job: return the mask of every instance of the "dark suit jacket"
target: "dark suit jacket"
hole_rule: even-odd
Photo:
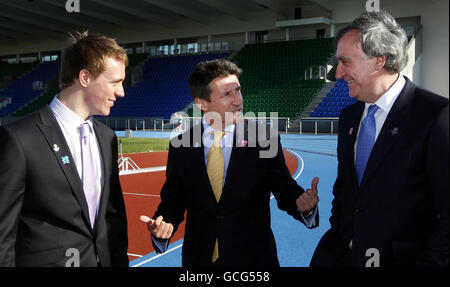
[[[374,257],[371,253],[365,254],[369,248],[376,248],[379,252],[380,266],[417,266],[448,265],[449,256],[448,252],[449,148],[449,111],[448,100],[416,86],[406,78],[406,85],[394,103],[376,141],[366,167],[360,186],[358,186],[354,162],[354,145],[360,120],[364,109],[364,102],[358,102],[344,109],[341,114],[339,122],[338,151],[338,175],[333,189],[334,199],[332,203],[331,229],[325,234],[319,243],[311,262],[311,266],[332,266],[347,248],[352,239],[352,258],[354,266],[365,266],[366,261]]]
[[[248,133],[247,121],[244,123],[244,139],[248,141],[248,147],[241,147],[241,140],[236,144],[237,131],[235,137],[220,203],[216,202],[207,174],[202,139],[202,125],[194,127],[184,134],[179,136],[176,140],[188,139],[188,146],[174,147],[174,140],[171,141],[168,158],[166,174],[167,178],[161,192],[161,202],[154,216],[162,215],[165,221],[173,224],[176,229],[183,220],[186,211],[186,223],[182,257],[182,265],[186,267],[199,266],[208,266],[211,261],[215,241],[218,237],[220,260],[223,266],[259,266],[274,267],[279,266],[275,241],[270,225],[270,199],[272,190],[279,208],[286,211],[295,218],[302,221],[295,202],[297,197],[305,191],[292,178],[286,165],[279,138],[277,134],[273,141],[279,150],[273,158],[260,158],[260,151],[264,150],[259,144],[251,148],[251,143],[256,143],[255,134]],[[318,225],[318,212],[315,227]],[[265,135],[270,135],[268,129]]]
[[[97,219],[93,229],[90,224],[87,205],[81,181],[77,171],[69,148],[62,132],[49,106],[45,107],[25,118],[6,126],[0,127],[0,266],[64,266],[69,259],[76,259],[70,248],[78,249],[80,260],[80,266],[97,266],[96,253],[102,266],[128,266],[127,247],[127,225],[125,209],[118,173],[117,160],[117,140],[113,131],[94,119],[94,128],[100,147],[104,168],[104,179]],[[61,158],[68,155],[69,163],[64,163]],[[59,151],[54,151],[54,143],[59,147]]]

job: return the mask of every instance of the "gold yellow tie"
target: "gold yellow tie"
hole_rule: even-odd
[[[207,165],[207,171],[210,182],[217,202],[219,202],[222,192],[223,181],[224,173],[224,158],[222,148],[220,144],[222,138],[225,134],[225,131],[219,131],[221,132],[214,131],[214,143],[209,151]],[[212,258],[212,262],[215,262],[219,256],[218,247],[218,240],[216,237],[216,240]]]

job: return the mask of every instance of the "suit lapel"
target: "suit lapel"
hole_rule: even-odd
[[[113,163],[111,146],[110,145],[110,141],[104,127],[102,127],[98,120],[94,119],[93,124],[95,133],[99,146],[102,163],[103,171],[103,179],[100,199],[99,203],[98,218],[106,211],[107,202],[109,198],[109,193],[110,189],[109,184],[110,183],[109,179],[111,176],[112,165],[117,163]]]
[[[233,171],[239,170],[239,166],[242,165],[241,156],[242,158],[243,154],[244,148],[237,144],[238,140],[238,137],[242,136],[239,131],[238,131],[240,127],[237,125],[235,127],[235,131],[233,137],[233,145],[231,153],[225,180],[224,188],[226,187],[227,183],[231,181],[233,174],[232,170]],[[245,121],[243,126],[243,130],[244,140],[248,140],[247,139],[248,130],[247,121]]]
[[[233,181],[233,175],[241,173],[242,165],[246,162],[242,159],[245,155],[246,148],[241,145],[242,140],[248,141],[248,121],[244,120],[241,124],[236,124],[233,139],[233,145],[228,166],[221,199],[220,201],[222,204],[227,201],[228,198],[233,199],[238,195],[233,195],[233,192],[242,192],[238,190],[230,188],[229,187]]]
[[[360,122],[363,111],[365,106],[363,102],[358,102],[353,106],[353,110],[348,112],[348,116],[347,116],[345,128],[342,135],[345,140],[343,147],[345,149],[344,153],[346,156],[344,160],[348,161],[348,164],[345,166],[351,166],[352,181],[355,187],[355,191],[357,189],[358,185],[355,166],[355,150],[354,148],[357,137]]]
[[[394,103],[386,119],[378,137],[374,145],[365,170],[361,183],[361,189],[366,184],[395,143],[399,141],[402,133],[406,131],[406,118],[411,100],[415,89],[414,85],[407,79],[407,81],[404,88]]]
[[[36,124],[46,139],[50,147],[53,151],[55,158],[63,172],[72,189],[74,195],[81,207],[84,218],[88,226],[90,226],[90,224],[88,208],[83,189],[82,183],[75,165],[75,161],[67,144],[64,136],[49,106],[48,105],[38,111],[42,122],[42,124]]]
[[[102,184],[102,188],[103,190],[107,182],[106,178],[107,179],[110,175],[112,164],[112,152],[109,139],[105,129],[101,125],[99,121],[95,119],[94,118],[93,124],[94,122],[94,129],[99,147],[100,149],[101,159],[103,163],[104,178]]]

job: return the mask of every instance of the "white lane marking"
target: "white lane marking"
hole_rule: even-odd
[[[158,258],[171,252],[183,246],[183,244],[181,244],[177,246],[170,249],[163,253],[157,255],[141,262],[137,264],[132,266],[133,267],[138,267],[153,260]]]
[[[156,197],[160,197],[160,195],[155,195],[145,194],[135,193],[131,193],[123,192],[123,194],[128,195],[136,195],[143,196]]]
[[[301,168],[299,172],[295,178],[294,179],[294,180],[298,180],[296,179],[302,174],[304,167],[304,161],[301,156],[297,153],[291,150],[286,150],[288,151],[295,155],[299,160],[300,158],[301,164]],[[274,198],[274,195],[273,195],[269,198],[272,199]]]
[[[297,153],[291,150],[287,150],[292,153],[298,158],[301,160],[301,168],[298,174],[294,179],[297,180],[298,177],[302,174],[304,167],[304,161],[301,156]]]

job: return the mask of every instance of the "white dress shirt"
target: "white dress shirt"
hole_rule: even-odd
[[[365,103],[365,108],[361,118],[360,126],[362,122],[367,115],[369,106],[375,104],[378,106],[378,110],[374,114],[376,126],[375,143],[381,130],[388,115],[395,101],[398,97],[403,89],[406,83],[405,78],[400,74],[398,78],[394,84],[374,103]],[[358,141],[356,139],[354,147],[354,159],[356,163],[356,150]],[[349,244],[349,248],[352,249],[352,239]],[[358,130],[357,139],[358,139],[360,128],[359,126]]]
[[[395,101],[403,89],[406,83],[406,81],[402,75],[400,74],[396,82],[392,85],[390,89],[388,90],[374,103],[365,103],[365,108],[362,115],[358,130],[357,139],[358,139],[361,124],[364,119],[367,115],[369,106],[375,104],[378,106],[378,110],[374,114],[376,126],[375,140],[374,143],[375,143],[381,130],[388,115]],[[354,148],[355,152],[356,150],[358,140],[356,140]],[[353,156],[356,163],[356,151]]]
[[[86,122],[89,124],[91,126],[95,140],[90,140],[91,149],[94,159],[97,177],[96,184],[99,197],[97,201],[99,204],[103,179],[103,162],[102,162],[100,150],[93,126],[92,116],[85,121],[58,100],[58,95],[56,95],[50,104],[50,107],[62,131],[73,158],[77,171],[81,180],[82,180],[82,158],[81,143],[80,126]]]

